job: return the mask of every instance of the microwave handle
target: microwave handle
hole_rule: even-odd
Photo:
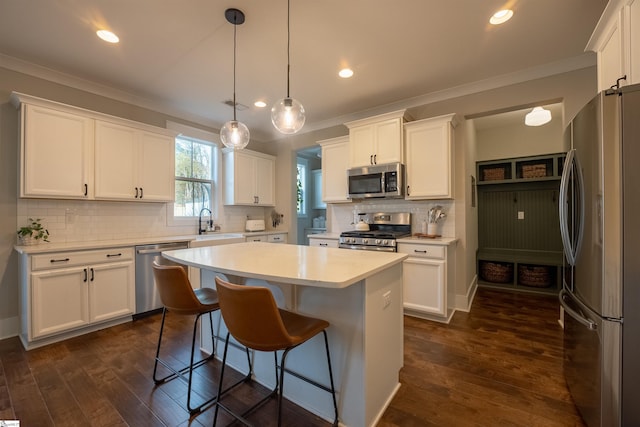
[[[382,193],[386,193],[386,173],[382,172],[381,175],[381,191]]]

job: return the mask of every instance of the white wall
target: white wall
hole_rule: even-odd
[[[477,161],[530,156],[557,153],[564,151],[562,135],[564,127],[561,118],[556,118],[550,122],[540,127],[529,127],[522,125],[514,125],[480,130],[476,131],[477,145]]]

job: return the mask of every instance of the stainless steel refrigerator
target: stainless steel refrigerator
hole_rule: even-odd
[[[564,311],[564,374],[573,399],[588,426],[640,426],[640,84],[600,93],[587,104],[572,121],[565,136],[572,142],[564,164],[560,195],[560,217],[565,263],[560,301]]]

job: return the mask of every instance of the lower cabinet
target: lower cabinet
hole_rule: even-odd
[[[453,266],[454,266],[452,245],[437,245],[417,243],[398,243],[397,248],[399,253],[405,253],[410,255],[403,261],[403,290],[404,310],[405,314],[430,319],[447,321],[454,310],[449,310],[449,306],[453,301],[449,301],[448,294],[453,291],[449,289],[448,281],[453,279]]]
[[[56,341],[55,336],[60,335],[60,339],[65,338],[65,333],[72,331],[77,335],[81,329],[94,330],[96,326],[117,319],[127,320],[133,314],[135,307],[135,273],[133,248],[115,248],[117,249],[50,253],[29,256],[25,254],[21,277],[21,337],[26,348],[41,339],[49,338],[45,343]]]
[[[246,235],[246,242],[257,242],[280,243],[287,243],[287,233],[276,233],[274,234],[266,234],[250,235]]]
[[[325,247],[329,247],[338,248],[339,246],[339,242],[338,238],[333,239],[327,238],[318,238],[310,236],[309,237],[309,246]]]

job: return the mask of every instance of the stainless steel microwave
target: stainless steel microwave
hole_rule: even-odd
[[[348,196],[353,199],[372,198],[400,198],[404,197],[404,165],[400,163],[387,164],[353,168],[349,169],[347,174],[348,184]]]

